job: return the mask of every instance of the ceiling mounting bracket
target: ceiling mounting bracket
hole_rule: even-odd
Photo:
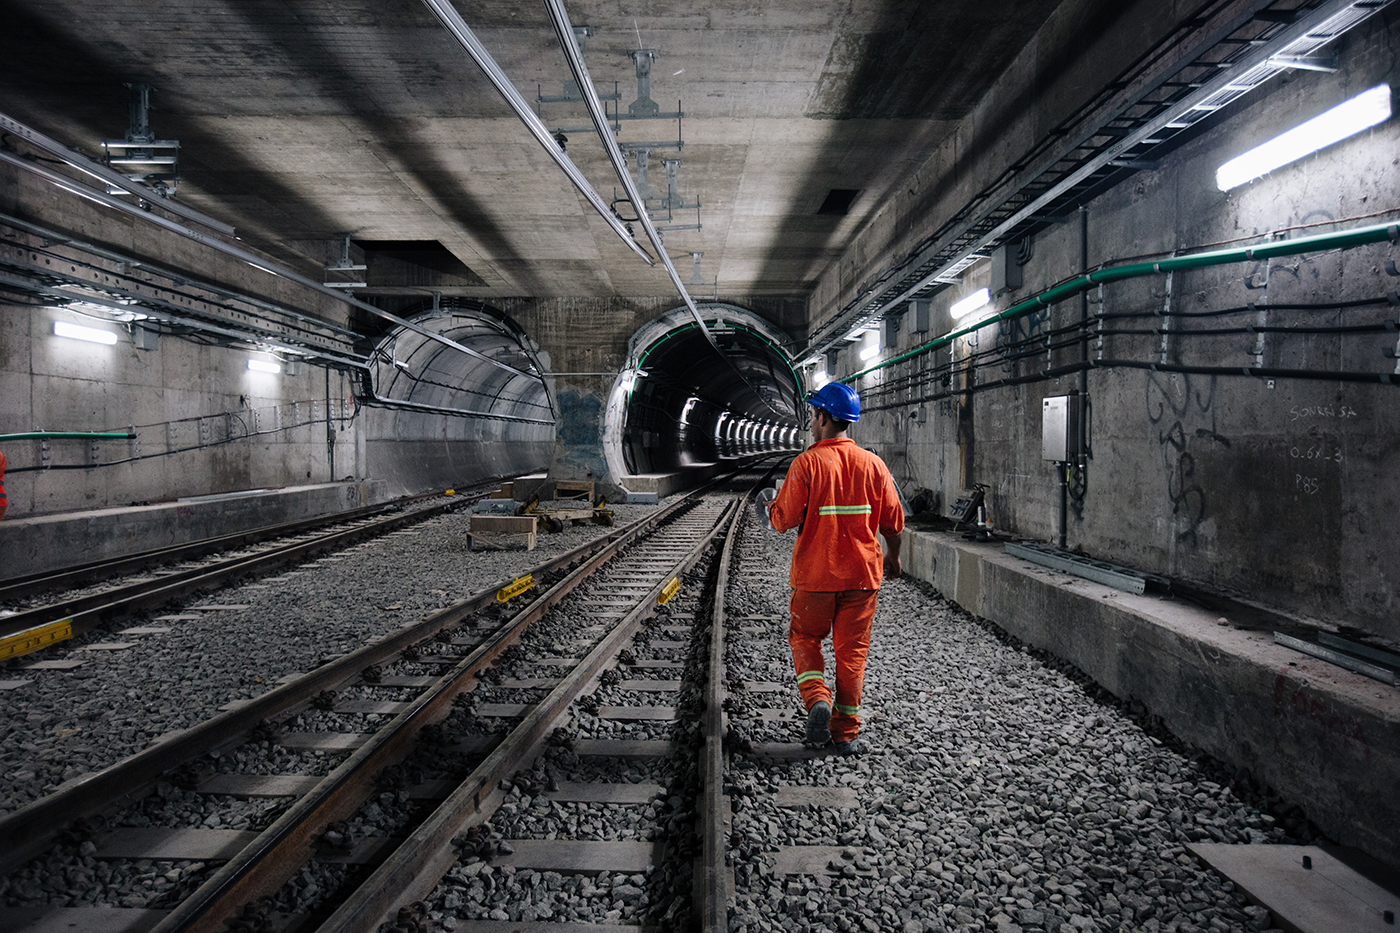
[[[104,150],[103,164],[124,174],[133,180],[149,186],[159,197],[174,199],[179,183],[178,157],[179,141],[157,139],[149,124],[150,96],[151,87],[143,82],[126,84],[129,90],[129,127],[123,139],[104,139],[99,142]],[[108,195],[123,195],[129,192],[109,184],[107,191]]]
[[[349,252],[351,241],[351,234],[346,234],[341,237],[341,251],[338,263],[324,266],[325,271],[328,275],[333,273],[343,276],[353,273],[367,271],[367,264],[352,264]],[[366,287],[367,282],[358,279],[365,277],[350,276],[336,281],[327,281],[322,283],[333,288],[344,288],[349,289]]]

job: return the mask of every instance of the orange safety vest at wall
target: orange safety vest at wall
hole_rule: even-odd
[[[846,437],[816,442],[795,459],[769,511],[770,523],[781,532],[800,526],[791,566],[790,582],[793,589],[813,591],[878,590],[883,578],[883,553],[876,534],[892,536],[902,532],[905,520],[889,470],[881,459]]]

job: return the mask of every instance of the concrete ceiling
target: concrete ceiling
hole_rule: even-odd
[[[102,0],[6,0],[1,45],[0,110],[92,155],[99,139],[122,137],[127,125],[127,81],[151,83],[154,133],[181,142],[180,200],[232,224],[248,242],[320,263],[340,233],[371,241],[440,241],[468,268],[453,293],[478,296],[639,296],[671,293],[665,273],[642,264],[578,195],[449,34],[419,0]],[[594,81],[606,92],[619,82],[624,112],[637,93],[629,49],[657,48],[651,94],[665,112],[680,102],[684,115],[680,194],[701,200],[701,230],[668,233],[667,248],[687,281],[693,251],[704,251],[702,273],[725,295],[805,295],[903,178],[976,102],[1058,4],[1059,0],[652,0],[633,4],[591,0],[567,4],[573,23],[593,27],[586,51]],[[560,94],[569,74],[542,3],[460,0],[455,5],[527,99]],[[568,153],[607,201],[616,184],[596,135],[569,133]],[[675,121],[624,122],[622,140],[675,139]],[[587,122],[581,104],[543,104],[540,111],[551,126]],[[817,213],[832,188],[859,191],[845,216]],[[652,156],[652,184],[664,191],[663,151]],[[694,223],[694,212],[681,212],[674,222]]]

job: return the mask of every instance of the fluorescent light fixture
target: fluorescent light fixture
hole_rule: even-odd
[[[1227,191],[1382,122],[1392,115],[1391,89],[1388,83],[1370,89],[1221,165],[1216,174],[1217,187],[1222,191]]]
[[[878,355],[880,351],[880,347],[878,343],[874,343],[860,350],[859,357],[861,361],[867,361]]]
[[[828,374],[825,370],[818,370],[813,377],[814,388],[819,389],[825,385],[830,381]]]
[[[62,321],[54,321],[54,334],[58,336],[111,346],[117,342],[119,336],[114,332],[103,329],[93,328]]]
[[[282,369],[280,365],[276,363],[262,360],[252,359],[247,360],[247,369],[251,371],[270,374],[277,374],[281,373]]]
[[[990,292],[988,288],[981,288],[967,297],[953,304],[950,309],[950,314],[954,320],[958,320],[983,307],[990,303]]]

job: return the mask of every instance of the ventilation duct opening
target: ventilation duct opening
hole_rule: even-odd
[[[849,213],[852,204],[860,192],[860,189],[831,189],[817,212],[820,215],[844,216]]]
[[[481,287],[488,284],[456,256],[453,252],[436,240],[354,240],[355,244],[365,252],[367,286],[384,288],[411,287],[447,288],[456,287]]]

